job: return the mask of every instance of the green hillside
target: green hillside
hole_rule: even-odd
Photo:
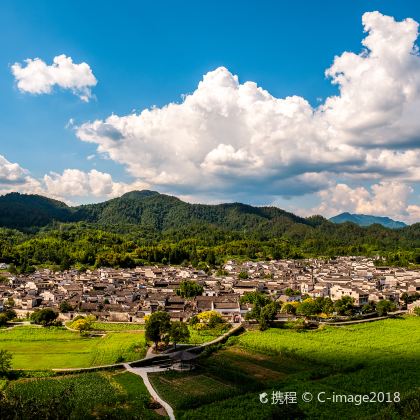
[[[122,196],[102,203],[70,207],[61,202],[36,195],[8,194],[0,198],[0,262],[13,263],[21,271],[33,270],[36,266],[53,266],[57,268],[108,266],[125,267],[149,263],[191,263],[202,268],[216,266],[231,257],[245,259],[294,258],[347,255],[383,255],[384,263],[398,265],[420,264],[420,223],[400,229],[391,229],[375,224],[364,228],[353,223],[335,224],[320,216],[302,218],[275,207],[255,207],[239,203],[213,205],[189,204],[177,198],[151,191],[133,191]]]

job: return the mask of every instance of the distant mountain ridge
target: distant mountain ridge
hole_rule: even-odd
[[[287,226],[298,223],[311,226],[311,221],[287,212],[276,207],[256,207],[239,203],[230,203],[215,205],[193,204],[187,203],[175,197],[152,191],[143,191],[133,191],[116,198],[104,202],[71,207],[61,202],[38,195],[31,195],[12,193],[0,197],[0,227],[4,227],[20,229],[37,228],[49,225],[54,222],[83,222],[92,223],[105,227],[114,226],[135,225],[143,228],[160,232],[170,229],[184,229],[192,225],[211,225],[230,230],[245,230],[264,225],[268,230],[272,224]]]
[[[406,227],[404,223],[395,221],[389,218],[344,213],[328,220],[321,216],[314,216],[303,218],[276,207],[256,207],[240,203],[227,203],[215,205],[191,204],[183,201],[176,197],[159,193],[155,191],[144,190],[129,192],[119,197],[99,203],[74,206],[69,206],[62,202],[38,195],[11,193],[0,196],[0,227],[11,228],[27,231],[36,231],[55,222],[69,223],[76,222],[85,222],[107,230],[129,231],[134,226],[148,232],[162,233],[167,232],[182,232],[183,236],[188,236],[188,231],[199,229],[221,229],[225,231],[246,233],[268,238],[281,236],[286,232],[293,236],[315,228],[330,232],[337,231],[337,224],[351,222],[363,227],[378,224],[391,229]]]
[[[332,222],[338,224],[347,222],[351,222],[363,227],[368,226],[375,224],[379,224],[385,227],[392,229],[398,229],[403,228],[408,225],[403,222],[394,220],[388,217],[384,217],[368,215],[360,214],[353,214],[345,212],[328,219]]]

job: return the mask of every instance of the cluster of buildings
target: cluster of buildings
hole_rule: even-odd
[[[246,292],[258,291],[266,293],[281,302],[299,300],[303,294],[312,297],[329,297],[334,301],[350,295],[358,306],[388,298],[398,304],[403,304],[402,294],[414,295],[420,292],[420,271],[397,268],[375,266],[373,259],[358,257],[342,257],[332,260],[310,259],[304,260],[281,260],[262,262],[243,262],[228,261],[221,270],[208,273],[190,267],[164,266],[139,267],[132,269],[117,269],[105,268],[92,271],[81,272],[74,270],[55,272],[45,269],[26,275],[13,275],[3,270],[0,285],[0,311],[5,307],[13,307],[20,317],[25,317],[38,308],[49,307],[59,311],[65,301],[67,308],[59,314],[62,320],[71,319],[77,314],[93,313],[99,319],[109,321],[142,322],[145,315],[158,310],[167,311],[173,320],[187,321],[193,314],[214,309],[230,321],[238,323],[249,309],[250,305],[241,305],[240,298]],[[184,299],[175,293],[183,280],[194,281],[203,286],[203,294],[192,299]],[[296,291],[292,295],[290,289]]]

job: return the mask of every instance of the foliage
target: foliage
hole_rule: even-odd
[[[206,206],[185,203],[173,197],[143,191],[130,193],[104,203],[73,207],[40,196],[11,194],[0,197],[0,241],[0,260],[10,264],[9,271],[25,272],[33,270],[35,266],[65,269],[72,267],[83,269],[102,266],[123,267],[152,263],[190,264],[204,268],[219,266],[226,260],[233,257],[250,260],[349,255],[383,256],[377,263],[403,266],[420,264],[420,224],[415,224],[402,229],[393,230],[378,226],[360,227],[351,223],[333,224],[320,217],[302,218],[273,207],[252,207],[237,203],[214,206]]]
[[[240,300],[240,304],[249,303],[253,305],[252,309],[245,315],[246,319],[254,319],[258,321],[260,325],[260,329],[263,330],[267,328],[269,324],[275,317],[280,308],[278,302],[272,302],[270,297],[264,293],[258,292],[248,292],[243,295]]]
[[[5,349],[0,349],[0,376],[4,375],[8,373],[12,366],[12,360],[13,356],[11,352]]]
[[[92,330],[93,328],[94,322],[96,321],[96,317],[93,315],[89,315],[85,317],[78,317],[78,319],[76,319],[70,324],[70,328],[77,330],[81,333]]]
[[[175,346],[176,348],[176,344],[180,342],[187,342],[190,337],[190,333],[187,324],[183,322],[177,321],[171,323],[171,325],[169,333],[171,339]]]
[[[218,325],[220,324],[224,324],[225,322],[222,316],[219,312],[212,310],[210,311],[205,311],[200,313],[196,315],[196,320],[197,318],[198,322],[193,322],[191,325],[196,329],[208,328],[210,329],[214,328]]]
[[[146,321],[145,326],[145,334],[146,340],[153,341],[155,344],[155,348],[157,348],[159,343],[160,342],[167,338],[171,328],[170,317],[168,313],[162,311],[158,311],[152,313]]]
[[[11,309],[8,309],[0,313],[0,326],[5,326],[7,323],[8,322],[16,318],[17,315],[15,311]]]
[[[350,315],[353,313],[354,309],[354,298],[353,298],[349,296],[343,296],[343,297],[334,302],[334,308],[340,316],[341,315]]]
[[[385,300],[380,300],[376,305],[376,310],[379,316],[383,316],[387,314],[388,312],[395,311],[397,307],[396,307],[395,303],[389,300],[387,300],[383,299]]]
[[[181,297],[189,299],[202,294],[204,289],[203,286],[194,281],[189,280],[185,280],[180,283],[178,290],[177,288],[176,290],[176,294]]]
[[[36,324],[39,324],[45,326],[51,326],[57,318],[58,317],[58,313],[53,310],[49,308],[45,308],[43,309],[37,310],[32,313],[30,317],[31,321]]]
[[[418,316],[420,316],[420,306],[416,307],[414,309],[414,314]]]
[[[74,308],[65,300],[60,303],[59,308],[61,313],[66,313],[72,311],[73,311]]]
[[[289,287],[285,289],[285,294],[288,296],[299,296],[301,294],[300,290],[293,290],[293,289]]]

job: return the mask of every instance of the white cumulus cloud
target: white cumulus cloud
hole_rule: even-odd
[[[364,13],[362,20],[367,35],[362,42],[362,51],[358,54],[347,51],[336,57],[326,74],[339,89],[339,95],[326,98],[325,102],[315,107],[302,97],[296,96],[277,98],[251,81],[240,83],[238,77],[222,66],[206,74],[192,93],[184,96],[182,103],[170,103],[164,107],[147,109],[124,116],[112,115],[105,119],[84,123],[75,129],[80,140],[96,144],[98,152],[124,165],[133,177],[170,192],[200,196],[217,193],[222,198],[240,192],[257,200],[256,196],[291,196],[324,189],[330,186],[331,180],[339,176],[363,180],[394,179],[412,181],[420,179],[417,161],[420,144],[420,120],[417,115],[420,108],[420,59],[416,45],[418,23],[409,18],[397,23],[394,18],[375,12]]]
[[[20,91],[35,94],[50,94],[55,86],[65,89],[69,89],[83,101],[88,102],[92,96],[91,89],[98,83],[89,65],[84,62],[77,64],[73,62],[72,58],[62,54],[53,58],[53,63],[49,65],[39,58],[33,59],[29,58],[25,60],[25,64],[16,63],[11,66],[11,71],[14,76]]]

